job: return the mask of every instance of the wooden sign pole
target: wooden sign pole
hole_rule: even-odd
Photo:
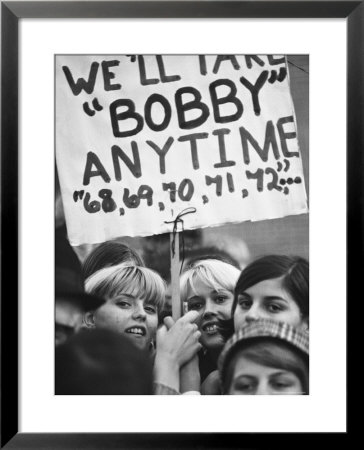
[[[180,266],[179,243],[179,232],[170,232],[170,244],[171,266],[171,284],[172,306],[172,316],[175,321],[181,317],[181,308],[180,291],[179,284]]]
[[[182,308],[180,296],[179,280],[180,274],[180,255],[179,248],[180,250],[179,242],[180,234],[179,236],[178,226],[181,225],[180,229],[183,234],[184,229],[182,217],[188,214],[196,213],[196,208],[190,207],[184,210],[178,214],[174,221],[166,222],[164,223],[174,223],[174,227],[173,230],[170,234],[171,275],[171,284],[172,306],[172,318],[176,321],[181,317],[182,313]]]

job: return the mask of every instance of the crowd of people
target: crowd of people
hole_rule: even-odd
[[[300,256],[268,255],[254,260],[242,270],[231,258],[215,254],[194,255],[185,265],[180,277],[181,317],[175,321],[171,318],[167,284],[157,272],[147,267],[140,255],[128,246],[114,241],[101,244],[89,254],[82,265],[67,240],[64,230],[56,230],[55,378],[55,394],[97,394],[222,395],[265,395],[282,394],[309,395],[309,349],[308,340],[309,318],[309,264]]]

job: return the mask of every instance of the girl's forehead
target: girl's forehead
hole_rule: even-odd
[[[246,290],[265,290],[263,291],[270,290],[285,290],[283,284],[283,276],[281,276],[281,277],[263,280],[253,285],[252,285],[245,289]]]
[[[235,376],[239,375],[266,376],[285,375],[289,375],[294,373],[285,369],[280,368],[257,362],[251,360],[241,355],[235,361],[234,369],[235,367],[234,374]]]

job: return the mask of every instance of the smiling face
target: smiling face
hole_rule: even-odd
[[[231,318],[231,310],[233,299],[233,293],[222,288],[218,290],[212,288],[197,278],[194,282],[194,290],[189,283],[187,290],[187,296],[186,300],[188,305],[188,310],[196,310],[199,314],[199,318],[197,322],[201,332],[201,336],[200,340],[203,346],[208,349],[212,349],[220,347],[225,343],[218,330],[218,319],[225,320]]]
[[[258,319],[268,319],[285,322],[293,326],[303,327],[307,325],[303,318],[298,305],[287,291],[282,286],[282,277],[273,279],[265,280],[250,287],[237,295],[237,305],[234,314],[234,327],[236,331],[245,324]]]
[[[286,370],[269,367],[256,363],[239,354],[235,360],[236,361],[230,386],[227,393],[229,395],[295,395],[302,394],[303,388],[300,380],[295,373]]]
[[[107,329],[125,335],[140,348],[144,348],[148,346],[155,337],[158,324],[158,314],[156,305],[144,299],[138,298],[129,294],[120,294],[120,295],[108,301],[94,312],[93,317],[95,327],[101,329]]]

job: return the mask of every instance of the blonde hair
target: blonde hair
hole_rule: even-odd
[[[222,289],[233,292],[241,271],[232,265],[217,259],[203,259],[195,262],[192,267],[185,271],[180,278],[180,293],[182,302],[186,300],[188,287],[191,287],[192,291],[197,293],[193,283],[198,279],[212,289],[218,291]]]
[[[114,298],[121,294],[128,294],[135,297],[140,296],[156,306],[159,312],[164,308],[166,284],[159,274],[152,270],[145,267],[136,266],[124,264],[120,264],[115,266],[105,268],[96,272],[86,279],[85,286],[86,292],[102,297],[107,300]]]

